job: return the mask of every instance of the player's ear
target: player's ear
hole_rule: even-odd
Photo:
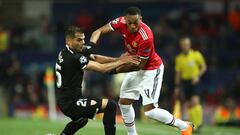
[[[71,44],[71,37],[67,36],[65,39],[65,43],[69,45]]]
[[[141,15],[139,16],[141,21],[142,21],[142,16]]]

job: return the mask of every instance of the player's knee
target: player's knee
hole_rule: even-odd
[[[112,111],[110,110],[114,111],[112,110],[116,110],[117,106],[117,103],[113,100],[109,99],[107,105],[105,109],[106,111],[108,110]]]
[[[131,105],[133,102],[133,100],[122,98],[119,99],[119,104],[122,105]]]

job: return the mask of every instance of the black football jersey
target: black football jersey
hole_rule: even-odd
[[[78,53],[77,53],[72,50],[66,45],[66,47],[61,50],[58,56],[57,61],[55,66],[56,84],[56,93],[57,103],[61,105],[67,104],[74,100],[76,98],[83,95],[81,90],[82,88],[82,83],[84,71],[83,70],[87,64],[88,64],[89,60],[84,54]]]

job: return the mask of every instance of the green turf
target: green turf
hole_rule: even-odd
[[[46,120],[42,120],[20,119],[11,119],[1,118],[0,121],[0,135],[59,135],[60,131],[64,128],[64,125],[68,122],[66,121],[57,121],[53,122]],[[140,135],[178,135],[181,133],[175,128],[174,128],[160,124],[159,123],[150,121],[151,122],[137,122],[137,127],[139,134]],[[220,127],[204,126],[200,135],[240,135],[240,128],[226,127]],[[90,121],[87,126],[79,131],[78,131],[76,135],[104,135],[103,129],[101,121]],[[117,135],[126,135],[125,127],[121,124],[117,124]]]

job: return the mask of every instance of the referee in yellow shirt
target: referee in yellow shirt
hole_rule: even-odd
[[[197,131],[202,124],[203,119],[202,116],[202,107],[200,103],[200,99],[198,95],[197,94],[196,89],[199,83],[201,76],[205,73],[207,68],[206,65],[204,58],[200,52],[195,50],[191,49],[191,39],[188,37],[184,37],[180,39],[180,46],[181,52],[176,56],[175,61],[175,95],[179,95],[183,94],[184,100],[186,104],[187,108],[187,112],[189,120],[194,123],[195,129],[193,130]]]

